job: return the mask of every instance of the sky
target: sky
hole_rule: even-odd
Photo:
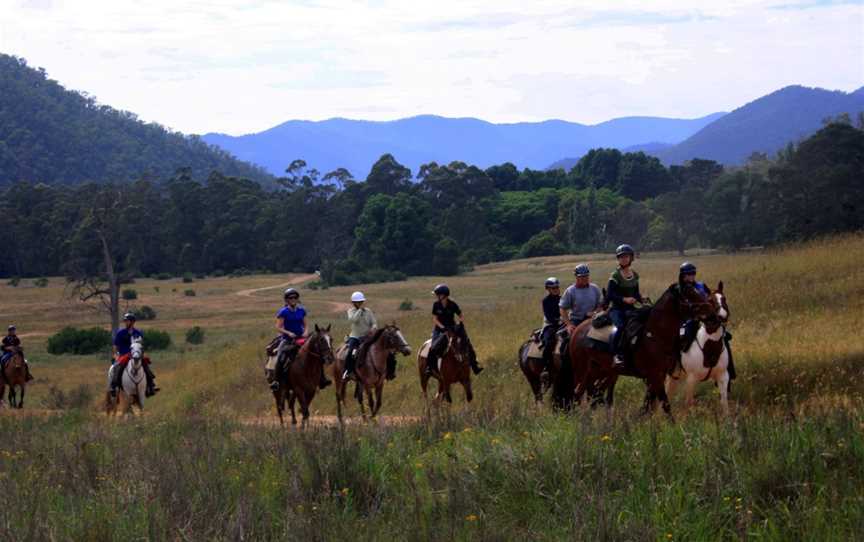
[[[94,95],[101,103],[136,113],[140,118],[188,133],[220,132],[236,135],[260,131],[288,120],[342,117],[383,121],[421,114],[480,118],[495,122],[537,121],[553,118],[592,124],[617,117],[639,115],[691,118],[735,108],[792,83],[848,91],[864,86],[864,0],[639,0],[591,1],[527,0],[343,1],[217,0],[0,0],[0,52],[22,57],[67,87]]]

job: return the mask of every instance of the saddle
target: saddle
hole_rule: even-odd
[[[613,324],[612,320],[607,311],[603,311],[594,315],[589,329],[587,335],[588,338],[601,343],[611,344],[612,337],[616,330]]]

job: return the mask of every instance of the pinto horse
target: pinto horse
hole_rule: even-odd
[[[366,415],[363,399],[363,391],[367,395],[370,411],[373,418],[377,415],[382,405],[382,397],[389,356],[398,352],[405,356],[410,355],[411,349],[397,325],[393,323],[378,330],[368,339],[368,343],[364,346],[366,351],[364,363],[356,368],[357,382],[354,395],[358,402],[364,419]],[[341,422],[343,418],[343,405],[345,400],[347,381],[342,378],[345,368],[345,362],[348,346],[343,344],[336,352],[336,359],[333,365],[338,418]]]
[[[309,416],[309,407],[317,391],[324,366],[333,362],[332,340],[329,334],[331,327],[321,328],[316,324],[314,333],[307,338],[294,359],[285,369],[278,390],[273,392],[280,424],[284,425],[284,415],[286,399],[290,409],[292,425],[296,425],[295,402],[299,400],[302,417],[302,427],[307,427]]]
[[[449,403],[453,403],[449,388],[455,383],[460,383],[465,391],[466,401],[470,403],[474,397],[471,385],[471,372],[469,358],[472,354],[468,339],[461,333],[449,329],[445,331],[448,343],[447,349],[440,359],[438,368],[429,376],[426,372],[427,359],[425,353],[429,350],[425,347],[431,343],[431,339],[425,343],[418,354],[418,366],[420,377],[420,383],[424,399],[428,399],[427,392],[427,386],[430,378],[438,379],[438,391],[435,397],[435,401],[445,400]]]
[[[19,409],[23,408],[27,379],[27,373],[26,364],[23,352],[20,347],[15,346],[11,356],[7,361],[0,377],[0,402],[3,398],[5,393],[5,388],[8,384],[9,390],[9,394],[8,399],[10,407]],[[20,391],[20,398],[17,397],[16,388]]]
[[[678,334],[681,322],[693,318],[702,320],[714,312],[713,306],[690,285],[673,284],[664,293],[650,311],[637,347],[632,354],[632,367],[622,372],[615,368],[612,353],[595,348],[587,335],[592,324],[589,319],[579,325],[570,337],[569,352],[574,368],[574,386],[577,402],[585,393],[596,402],[605,402],[610,409],[614,399],[614,390],[619,374],[644,379],[647,388],[642,413],[650,413],[659,401],[662,405],[664,412],[671,417],[671,407],[665,389],[665,379],[675,368],[678,358]]]
[[[682,379],[686,380],[686,404],[691,407],[694,403],[694,389],[697,383],[713,380],[719,391],[721,404],[724,413],[728,414],[728,394],[730,385],[729,362],[729,354],[726,344],[726,332],[725,325],[728,321],[730,313],[721,281],[715,291],[711,292],[708,298],[714,309],[715,313],[701,322],[695,338],[687,350],[681,353],[681,364],[666,378],[666,394],[672,397]]]

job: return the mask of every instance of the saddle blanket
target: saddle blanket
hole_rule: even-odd
[[[608,326],[598,329],[590,325],[587,337],[596,341],[606,343],[610,343],[611,338],[616,330],[616,326]]]
[[[532,340],[529,344],[527,354],[527,358],[542,359],[543,355],[543,350],[541,341],[537,340]],[[561,347],[561,336],[557,333],[555,334],[556,340],[553,352],[559,352]]]

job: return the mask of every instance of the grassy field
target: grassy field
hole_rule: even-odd
[[[697,408],[685,412],[680,396],[673,404],[677,422],[636,417],[644,388],[639,380],[623,379],[613,415],[582,410],[566,416],[536,409],[515,361],[516,348],[539,322],[543,279],[552,274],[568,281],[575,261],[588,260],[596,282],[604,282],[614,263],[605,255],[544,258],[489,265],[448,281],[466,314],[467,324],[486,371],[475,381],[476,401],[467,407],[457,389],[453,407],[424,418],[414,358],[400,358],[398,379],[386,385],[381,423],[350,423],[344,430],[326,423],[302,432],[274,427],[272,400],[262,379],[262,345],[274,334],[273,319],[285,284],[297,283],[313,322],[334,325],[334,337],[345,335],[344,305],[354,287],[312,291],[303,286],[313,277],[278,275],[198,280],[194,282],[137,280],[135,306],[152,305],[159,317],[140,326],[170,331],[175,346],[153,355],[163,393],[149,403],[143,419],[108,423],[96,412],[108,356],[52,356],[44,351],[47,337],[65,325],[100,325],[101,315],[65,298],[62,279],[51,279],[47,287],[0,285],[0,320],[17,323],[36,376],[23,413],[0,410],[0,483],[10,498],[0,509],[0,539],[334,539],[527,539],[676,540],[756,538],[772,539],[854,539],[864,526],[864,340],[859,328],[864,308],[864,236],[852,236],[766,252],[691,255],[708,283],[724,280],[731,308],[738,379],[733,386],[731,418],[718,415],[716,390],[707,384],[699,390]],[[429,336],[432,276],[362,287],[381,321],[397,320],[414,348]],[[645,292],[656,298],[674,280],[680,259],[667,254],[646,254],[636,262]],[[334,393],[328,388],[313,402],[313,418],[335,413]],[[184,332],[195,324],[207,329],[205,344],[185,345]],[[408,300],[416,310],[398,310]]]

